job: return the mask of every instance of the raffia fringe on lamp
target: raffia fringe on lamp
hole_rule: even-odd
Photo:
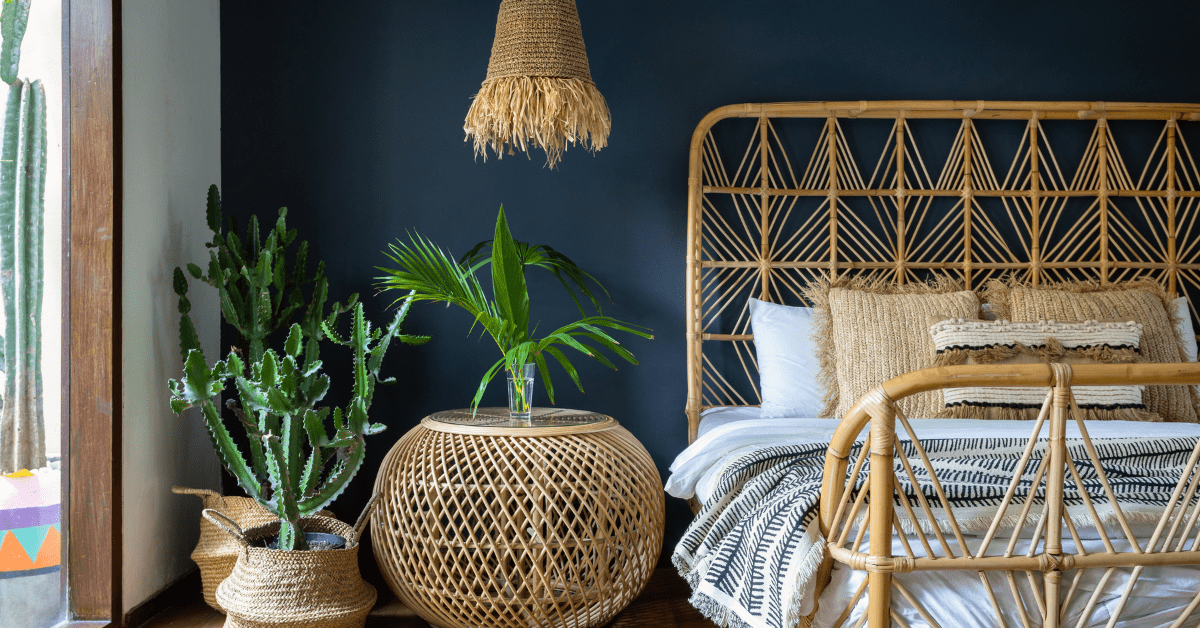
[[[474,137],[474,151],[486,160],[488,146],[502,157],[505,150],[511,155],[515,146],[527,154],[531,144],[546,151],[548,167],[554,168],[569,144],[579,143],[592,153],[605,147],[611,127],[611,117],[606,102],[592,81],[575,0],[502,0],[487,75],[469,110],[464,126],[467,138]]]

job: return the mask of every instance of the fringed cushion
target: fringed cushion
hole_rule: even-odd
[[[1016,321],[1061,320],[1069,321],[1090,320],[1135,320],[1145,325],[1140,352],[1145,361],[1155,363],[1176,363],[1184,361],[1182,345],[1175,323],[1175,314],[1165,290],[1157,282],[1142,280],[1101,286],[1087,282],[1054,284],[1039,288],[996,281],[988,283],[984,299],[992,305],[1000,317]],[[1166,421],[1197,422],[1196,402],[1200,400],[1191,386],[1150,386],[1145,389],[1144,399],[1148,410],[1162,416]]]
[[[928,332],[928,317],[942,313],[963,318],[973,318],[979,315],[979,299],[973,292],[961,290],[961,285],[946,277],[933,284],[918,283],[898,285],[886,280],[856,278],[810,284],[804,295],[815,308],[815,338],[820,355],[820,379],[826,391],[823,416],[843,417],[864,394],[888,380],[908,372],[933,366],[934,351]],[[942,410],[942,396],[939,390],[917,394],[900,400],[899,406],[909,417],[930,417]]]
[[[1059,362],[1071,364],[1142,362],[1139,349],[1144,326],[1137,322],[1099,322],[1094,320],[1077,323],[1046,321],[1019,323],[1001,319],[993,321],[944,319],[933,320],[930,329],[939,365],[976,364],[1017,364]],[[995,419],[1034,419],[1045,400],[1046,388],[966,387],[944,389],[945,408],[938,416],[952,418]],[[1073,394],[1086,419],[1158,421],[1159,417],[1145,410],[1142,386],[1074,386]]]

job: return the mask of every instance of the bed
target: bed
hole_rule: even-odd
[[[1200,285],[1200,238],[1196,238],[1200,176],[1187,144],[1200,119],[1200,105],[1084,102],[862,101],[733,105],[715,110],[699,122],[691,146],[687,252],[688,448],[673,465],[667,491],[691,499],[698,514],[673,558],[694,588],[693,603],[718,625],[727,626],[1179,626],[1200,624],[1200,424],[1088,420],[1084,394],[1134,385],[1179,391],[1200,383],[1200,365],[1192,362],[971,364],[927,368],[878,381],[835,419],[800,413],[764,419],[749,301],[805,304],[807,284],[853,277],[903,286],[949,275],[969,292],[999,277],[1015,286],[1050,288],[1058,282],[1089,280],[1105,288],[1135,280],[1154,282],[1171,298],[1182,297],[1183,318],[1192,323],[1191,295]],[[970,389],[1038,389],[1039,402],[1024,421],[911,417],[902,408],[922,394]]]

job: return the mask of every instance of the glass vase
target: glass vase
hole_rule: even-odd
[[[524,364],[518,373],[511,369],[507,370],[509,407],[510,419],[529,422],[533,405],[532,400],[536,369],[536,363]]]

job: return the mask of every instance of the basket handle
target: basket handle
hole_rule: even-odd
[[[370,515],[382,496],[382,493],[378,492],[371,497],[353,527],[355,537],[352,542],[359,542],[369,520]]]
[[[179,486],[172,486],[172,493],[180,495],[195,495],[205,499],[206,503],[208,498],[216,498],[223,507],[225,504],[223,495],[210,489],[196,489]]]
[[[219,511],[212,509],[206,509],[201,513],[206,519],[226,532],[246,548],[251,547],[242,528],[233,520]]]

